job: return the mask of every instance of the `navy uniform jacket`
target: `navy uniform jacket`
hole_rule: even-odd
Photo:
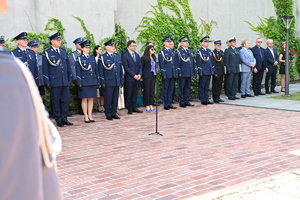
[[[72,76],[72,80],[76,80],[76,68],[75,64],[77,60],[77,58],[82,54],[77,50],[76,50],[72,52],[69,58],[69,60]]]
[[[275,67],[273,66],[276,61],[279,62],[279,57],[277,53],[276,49],[273,48],[274,58],[269,48],[266,48],[266,52],[265,50],[266,54],[265,53],[266,57],[266,69],[267,67],[270,71],[271,70]]]
[[[53,48],[54,47],[49,47],[51,48],[48,48],[44,51],[42,57],[43,55],[42,63],[43,67],[44,81],[45,85],[49,84],[53,87],[69,86],[69,82],[72,81],[71,75],[71,71],[68,59],[67,53],[65,49],[59,48],[60,54],[57,53]]]
[[[164,76],[166,76],[168,78],[175,78],[176,76],[176,71],[175,67],[176,67],[174,63],[175,57],[175,55],[174,50],[165,48],[163,48],[163,49],[159,51],[158,57],[159,65],[161,71],[161,75]]]
[[[17,58],[21,60],[27,66],[31,72],[34,78],[37,85],[38,85],[39,81],[38,80],[38,73],[37,64],[36,55],[34,51],[30,49],[26,49],[26,55],[19,47],[11,51],[12,55]]]
[[[99,68],[100,82],[101,85],[105,85],[107,87],[112,87],[119,86],[121,85],[119,84],[124,82],[124,76],[122,64],[121,59],[119,54],[115,53],[113,53],[111,57],[107,51],[106,53],[102,54],[101,58],[99,58],[98,64]]]
[[[136,60],[136,62],[134,62],[131,52],[127,49],[123,52],[122,57],[122,61],[125,72],[125,81],[127,82],[131,82],[138,81],[133,77],[136,75],[142,75],[142,66],[140,56],[135,52],[134,52]]]
[[[175,60],[178,61],[174,63],[178,65],[176,68],[178,69],[178,74],[182,74],[182,77],[192,77],[195,75],[196,71],[194,62],[194,58],[192,50],[181,47],[175,51]]]
[[[256,63],[255,68],[260,71],[261,70],[265,70],[266,66],[266,56],[265,49],[261,47],[260,47],[263,58],[261,56],[259,52],[259,48],[255,45],[255,46],[251,48],[251,50],[253,53],[255,60],[256,58]]]
[[[204,75],[213,75],[214,73],[214,69],[212,53],[210,49],[206,49],[202,47],[201,47],[197,50],[196,57],[196,61],[198,69],[198,73]]]
[[[36,54],[37,63],[38,75],[38,86],[40,86],[44,85],[43,73],[42,64],[42,55],[38,54]]]
[[[77,78],[76,81],[77,85],[87,86],[91,86],[95,85],[100,84],[99,76],[98,67],[96,63],[95,57],[91,55],[88,56],[88,58],[83,54],[77,58],[76,64],[75,62],[76,70],[76,74]]]
[[[241,62],[240,60],[239,49],[237,48],[228,47],[225,51],[225,65],[227,69],[227,72],[234,73],[239,73],[240,71],[240,66]]]
[[[219,75],[223,75],[225,74],[224,65],[224,52],[221,50],[217,51],[216,49],[213,50],[214,66],[215,70],[215,74]]]

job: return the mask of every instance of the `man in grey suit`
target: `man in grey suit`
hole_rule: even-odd
[[[256,64],[256,60],[254,57],[253,53],[250,49],[250,42],[247,40],[243,40],[241,44],[242,48],[240,50],[241,70],[241,97],[243,98],[250,97],[254,97],[250,92],[250,86],[252,71]]]

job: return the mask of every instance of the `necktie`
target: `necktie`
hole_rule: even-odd
[[[132,56],[135,63],[136,61],[135,53],[132,53]]]
[[[59,50],[57,49],[56,50],[56,51],[59,55]]]

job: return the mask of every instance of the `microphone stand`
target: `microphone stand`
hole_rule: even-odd
[[[158,109],[157,94],[157,82],[156,80],[155,91],[155,96],[156,110],[156,131],[153,133],[147,134],[150,135],[155,135],[164,136],[162,134],[158,132]]]

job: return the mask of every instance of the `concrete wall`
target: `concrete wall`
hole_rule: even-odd
[[[0,34],[4,34],[6,38],[12,38],[23,31],[45,32],[44,28],[49,18],[56,18],[62,21],[64,27],[66,28],[65,37],[68,47],[73,47],[72,41],[77,37],[85,35],[78,21],[71,16],[78,16],[84,20],[88,29],[95,35],[96,43],[105,37],[111,36],[114,31],[114,24],[118,23],[124,28],[131,39],[136,39],[138,32],[134,30],[148,10],[152,10],[151,5],[156,5],[156,0],[130,0],[126,1],[120,0],[66,0],[62,1],[56,0],[51,0],[47,1],[41,0],[8,0],[9,12],[5,14],[0,15],[0,19],[2,26]],[[200,24],[200,19],[217,21],[217,26],[214,27],[211,36],[212,39],[220,39],[225,42],[229,37],[233,36],[237,37],[238,45],[242,39],[249,39],[252,46],[257,36],[244,21],[249,21],[256,25],[259,20],[257,16],[264,17],[275,16],[272,0],[228,0],[224,1],[216,0],[190,0],[190,4],[196,21]]]

